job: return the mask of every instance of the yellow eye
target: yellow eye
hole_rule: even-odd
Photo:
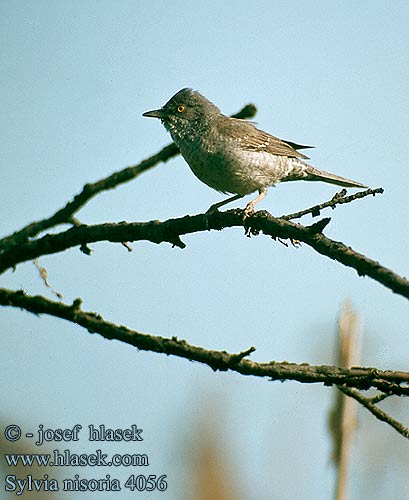
[[[179,105],[177,109],[177,110],[179,113],[183,113],[185,110],[185,106],[183,105]]]

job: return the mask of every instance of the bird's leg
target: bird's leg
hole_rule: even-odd
[[[218,210],[220,207],[225,205],[226,204],[241,198],[245,195],[241,195],[237,194],[222,201],[214,204],[210,206],[210,208],[205,212],[208,214]]]
[[[254,206],[260,201],[267,195],[267,188],[262,188],[260,189],[259,190],[259,195],[253,200],[248,203],[245,208],[245,215],[247,216],[254,212]]]

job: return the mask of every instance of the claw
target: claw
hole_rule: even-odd
[[[300,240],[296,239],[290,238],[290,241],[293,247],[297,248],[301,247],[302,244]]]
[[[254,204],[255,205],[254,200],[247,204],[243,212],[243,217],[244,219],[250,216],[255,212],[254,208]]]

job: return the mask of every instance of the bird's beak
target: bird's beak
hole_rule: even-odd
[[[163,109],[156,109],[158,110],[153,110],[145,112],[142,116],[146,117],[150,117],[162,119],[166,118],[167,114],[166,113]]]

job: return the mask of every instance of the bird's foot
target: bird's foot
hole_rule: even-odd
[[[250,216],[254,214],[255,210],[254,209],[254,204],[255,206],[254,200],[247,204],[243,212],[243,218],[245,219]]]
[[[249,202],[246,206],[244,210],[244,218],[246,218],[253,214],[255,210],[254,209],[255,205],[258,203],[266,196],[267,192],[267,188],[261,188],[263,189],[259,189],[259,195],[254,199]]]

